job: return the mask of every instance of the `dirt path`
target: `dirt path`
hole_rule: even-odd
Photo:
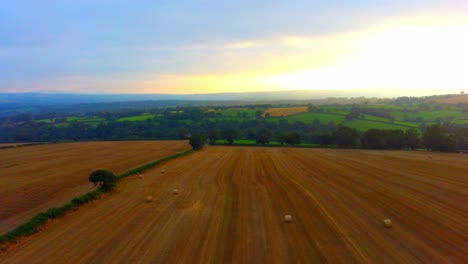
[[[463,263],[468,261],[468,228],[466,221],[468,214],[468,156],[457,154],[432,154],[432,158],[419,152],[237,147],[209,147],[188,156],[171,161],[145,173],[143,180],[136,177],[126,179],[117,190],[104,199],[96,201],[54,224],[0,257],[0,263],[195,263],[364,263],[417,263],[444,262]],[[389,217],[393,222],[393,228],[385,228],[382,221]],[[286,223],[283,218],[287,214],[293,215],[292,223]],[[153,203],[144,202],[147,195],[153,196]],[[181,190],[179,196],[171,193],[174,188]]]
[[[121,142],[87,142],[44,145],[7,149],[0,149],[0,234],[7,232],[28,220],[38,213],[52,207],[61,205],[73,198],[94,189],[93,185],[89,183],[88,177],[91,172],[100,168],[107,168],[117,174],[138,166],[190,148],[187,141],[123,141]]]

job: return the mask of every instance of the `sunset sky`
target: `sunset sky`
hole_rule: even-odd
[[[320,1],[308,0],[300,1],[252,0],[222,1],[189,0],[133,1],[88,0],[82,1],[17,1],[2,1],[0,12],[0,93],[39,91],[77,93],[162,93],[181,94],[288,90],[371,90],[384,96],[396,93],[418,95],[457,93],[468,90],[468,0],[366,0],[354,1],[340,0]]]

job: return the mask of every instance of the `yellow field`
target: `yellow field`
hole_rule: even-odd
[[[431,157],[420,151],[375,151],[328,149],[273,148],[210,146],[186,156],[169,161],[145,172],[143,178],[129,177],[120,182],[117,189],[98,200],[83,206],[0,255],[0,263],[252,263],[468,263],[467,189],[468,155],[433,153]],[[390,219],[393,224],[391,228],[384,227],[384,219]],[[152,196],[152,202],[145,202],[148,196]],[[291,221],[286,221],[285,215],[291,215]],[[128,157],[121,157],[121,161],[126,161]],[[176,187],[180,192],[172,194]]]
[[[265,111],[262,115],[264,118],[268,112],[269,113],[271,117],[283,117],[293,115],[300,113],[306,112],[308,111],[308,107],[306,106],[300,106],[302,107],[297,107],[277,108],[271,108]]]

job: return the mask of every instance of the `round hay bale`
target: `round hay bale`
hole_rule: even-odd
[[[179,190],[177,189],[173,189],[172,194],[174,195],[178,195],[179,194]]]
[[[384,222],[385,227],[388,228],[392,227],[392,221],[389,219],[385,219]]]
[[[161,174],[164,174],[165,172],[165,170],[163,168],[161,171]]]
[[[428,155],[428,158],[432,158],[432,155]]]
[[[292,216],[290,215],[285,215],[284,218],[285,222],[292,222]]]
[[[141,173],[138,177],[141,179],[143,179],[143,175]]]
[[[153,200],[152,196],[147,196],[146,198],[146,202],[152,202],[152,198]]]

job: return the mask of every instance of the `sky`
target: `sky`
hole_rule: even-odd
[[[158,93],[181,94],[297,90],[326,90],[370,91],[380,95],[423,95],[457,93],[468,89],[468,1],[464,0],[336,0],[320,1],[238,0],[234,1],[214,0],[160,0],[144,1],[92,0],[68,1],[4,0],[0,9],[0,93],[20,92],[99,93]]]

